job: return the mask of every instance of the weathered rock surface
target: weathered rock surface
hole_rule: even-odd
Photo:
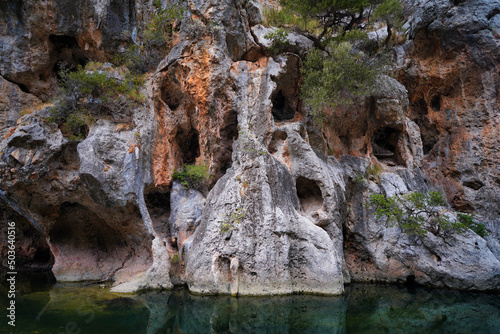
[[[345,246],[344,250],[351,277],[353,281],[404,282],[446,287],[480,290],[498,290],[500,276],[499,275],[500,262],[498,256],[485,240],[470,230],[463,235],[453,233],[436,235],[429,233],[424,237],[408,236],[397,227],[388,227],[384,221],[375,221],[372,210],[366,207],[369,194],[382,193],[388,197],[413,191],[425,192],[429,189],[420,170],[401,169],[393,172],[385,172],[379,175],[377,180],[370,181],[366,184],[353,181],[349,193],[355,196],[348,199],[350,206],[348,219],[346,223]],[[366,161],[358,158],[350,158],[342,161],[350,169],[351,179],[362,173],[364,166],[368,165]]]
[[[40,102],[36,97],[24,92],[16,85],[6,80],[0,76],[0,138],[12,133],[16,125],[22,111],[28,110]]]
[[[17,249],[26,268],[51,268],[57,280],[115,280],[114,292],[130,292],[187,283],[192,292],[243,295],[298,293],[340,294],[349,281],[414,282],[430,286],[478,290],[500,289],[500,230],[498,206],[498,72],[498,1],[468,1],[457,6],[448,1],[409,1],[415,13],[408,24],[411,40],[396,50],[400,81],[380,76],[377,91],[351,105],[327,112],[326,128],[320,131],[310,119],[300,97],[300,60],[312,43],[292,33],[288,51],[269,58],[265,34],[271,30],[260,25],[263,16],[258,1],[193,1],[188,1],[190,19],[182,20],[177,43],[146,82],[148,105],[133,107],[127,126],[102,117],[90,127],[87,138],[80,142],[68,141],[55,124],[46,124],[47,108],[19,118],[19,112],[40,102],[23,88],[43,99],[51,93],[54,71],[62,60],[76,64],[89,59],[106,59],[108,49],[122,46],[121,31],[139,26],[148,8],[146,2],[88,1],[72,5],[66,0],[1,4],[3,25],[0,76],[0,140],[0,180],[1,222],[15,220],[24,239]],[[427,189],[441,186],[455,209],[474,211],[492,233],[484,239],[473,233],[410,237],[397,228],[376,221],[366,204],[369,194],[382,193],[388,196]],[[186,189],[171,179],[176,168],[192,163],[208,163],[211,175],[208,194]],[[369,175],[367,168],[376,165],[382,169],[381,175]],[[74,21],[64,14],[74,8]],[[40,13],[47,14],[42,25]]]
[[[424,168],[433,182],[442,186],[452,206],[458,210],[473,212],[486,221],[498,220],[500,204],[500,178],[498,166],[500,157],[498,139],[500,134],[499,65],[500,56],[498,35],[499,1],[464,1],[457,5],[452,1],[413,1],[414,14],[408,22],[413,48],[409,54],[410,61],[400,74],[400,79],[409,91],[410,107],[409,117],[420,126],[425,156]]]
[[[82,1],[50,0],[48,1],[9,1],[0,3],[0,25],[2,29],[0,40],[2,47],[0,51],[0,75],[24,88],[39,97],[46,99],[55,87],[55,76],[62,66],[70,66],[82,65],[89,60],[107,60],[111,53],[130,42],[125,36],[126,30],[130,33],[144,24],[153,4],[147,0],[125,2],[106,0],[102,1],[90,0]]]

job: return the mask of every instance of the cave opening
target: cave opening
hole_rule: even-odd
[[[54,263],[54,257],[48,244],[46,238],[27,218],[16,211],[6,202],[0,198],[0,224],[5,227],[0,229],[0,254],[6,256],[0,260],[0,264],[7,268],[7,252],[10,248],[8,242],[8,235],[7,222],[15,222],[16,234],[17,240],[15,246],[15,260],[17,269],[22,270],[28,270],[34,272],[45,272],[50,271]]]
[[[435,111],[440,111],[441,109],[441,98],[438,94],[431,99],[431,108]]]
[[[196,162],[196,158],[200,157],[199,135],[198,131],[192,128],[187,131],[181,128],[176,135],[176,141],[179,145],[181,157],[184,164],[192,164]]]
[[[415,275],[408,275],[406,278],[406,280],[405,285],[409,287],[413,287],[417,285],[416,280],[416,279]]]
[[[166,237],[171,235],[169,226],[168,222],[171,211],[170,200],[170,192],[152,191],[145,194],[145,202],[153,224],[153,226],[156,232]]]
[[[238,139],[239,132],[238,131],[238,126],[237,111],[232,110],[226,114],[224,121],[224,125],[220,132],[221,142],[224,148],[220,152],[217,158],[218,163],[219,161],[220,171],[219,173],[221,177],[231,166],[232,164],[232,148],[234,141]]]
[[[419,99],[411,105],[412,120],[417,124],[420,130],[423,147],[423,152],[425,155],[429,154],[439,140],[440,134],[435,124],[430,121],[428,114],[428,108],[426,103],[424,99]],[[440,97],[435,95],[435,99],[437,96],[437,101],[434,102],[435,107],[441,107]],[[431,103],[432,106],[432,100]]]
[[[22,91],[26,93],[29,93],[29,89],[23,84],[19,83],[17,84],[18,86],[21,90]]]
[[[277,84],[270,97],[272,104],[271,113],[275,121],[279,122],[297,120],[299,119],[297,114],[301,112],[300,89],[300,69],[299,58],[291,56],[287,59],[287,62],[283,69],[283,72],[276,77],[272,76],[271,79]]]
[[[375,131],[372,142],[373,154],[380,160],[388,165],[401,165],[402,163],[400,155],[398,151],[398,142],[401,135],[401,131],[397,129],[389,127],[383,127]]]
[[[167,104],[171,111],[177,110],[183,101],[184,95],[179,85],[172,82],[168,82],[170,83],[162,87],[161,96],[162,101]],[[175,78],[171,78],[172,81],[176,80]]]
[[[278,121],[282,121],[294,119],[296,110],[291,103],[292,101],[283,94],[282,90],[279,90],[271,99],[273,104],[272,111],[273,117]]]
[[[84,67],[89,60],[84,51],[78,44],[76,37],[65,35],[52,35],[48,36],[51,43],[51,58],[56,59],[52,68],[52,72],[54,73],[58,80],[61,80],[61,73],[65,71],[76,71],[79,65],[80,66]],[[39,77],[43,80],[43,76]]]
[[[268,145],[268,149],[269,153],[273,154],[277,152],[281,146],[283,146],[288,136],[287,132],[279,130],[278,130],[273,133],[270,144]]]
[[[323,207],[323,199],[322,195],[321,190],[316,181],[300,176],[299,176],[296,181],[297,196],[299,200],[300,206],[300,210],[304,212],[310,212],[318,210]]]

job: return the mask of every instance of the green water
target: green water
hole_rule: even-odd
[[[118,334],[135,333],[496,333],[500,333],[500,294],[475,293],[399,286],[369,285],[355,284],[347,287],[345,295],[338,297],[305,296],[255,297],[229,297],[193,296],[183,289],[161,292],[151,292],[134,295],[111,294],[106,288],[76,284],[55,284],[47,281],[46,277],[34,276],[22,277],[18,274],[16,305],[16,329],[7,325],[6,308],[8,302],[4,275],[0,286],[1,316],[0,333],[114,333]]]

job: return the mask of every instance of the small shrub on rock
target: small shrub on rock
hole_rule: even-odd
[[[409,235],[425,236],[429,231],[436,235],[443,231],[444,232],[453,231],[459,233],[463,233],[468,229],[472,230],[482,237],[489,235],[484,226],[485,225],[474,221],[472,216],[462,213],[458,213],[455,220],[450,215],[443,213],[443,209],[447,204],[442,193],[437,191],[430,191],[424,194],[420,192],[413,192],[402,195],[387,197],[381,194],[372,194],[369,199],[369,206],[375,208],[374,214],[377,220],[385,217],[390,226],[398,225],[401,229]]]
[[[174,180],[178,180],[183,186],[186,189],[194,188],[192,189],[202,190],[209,178],[209,167],[207,164],[195,165],[190,165],[184,164],[180,169],[174,172],[173,177]]]
[[[63,131],[64,135],[76,140],[82,140],[88,131],[88,127],[93,124],[96,118],[105,116],[118,117],[127,113],[130,107],[144,102],[145,98],[140,91],[143,82],[143,78],[113,68],[109,65],[94,63],[90,63],[84,68],[79,66],[76,71],[70,72],[64,69],[60,74],[60,81],[61,85],[59,95],[50,111],[48,121],[57,123]]]
[[[288,31],[281,27],[274,31],[267,33],[264,37],[272,41],[272,45],[269,47],[269,51],[270,51],[274,54],[276,54],[283,51],[289,44],[288,39]]]

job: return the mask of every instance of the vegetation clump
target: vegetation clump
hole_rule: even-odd
[[[182,167],[174,172],[173,177],[174,180],[178,180],[185,189],[194,188],[192,189],[202,190],[209,178],[209,166],[206,164],[194,165],[190,165],[184,164]]]
[[[271,53],[276,54],[284,50],[285,47],[289,45],[288,38],[288,31],[281,27],[269,33],[267,33],[264,37],[267,39],[271,40],[272,43],[270,47],[269,46],[269,51],[271,51]]]
[[[226,213],[224,220],[221,223],[221,232],[223,233],[227,233],[233,230],[237,224],[240,224],[243,220],[247,212],[240,207],[239,208],[235,210],[236,211],[230,213]]]
[[[398,225],[401,229],[409,235],[425,236],[429,231],[436,235],[442,232],[454,231],[458,233],[464,233],[469,228],[482,237],[489,235],[484,224],[474,221],[473,216],[463,213],[458,213],[456,220],[446,213],[442,213],[443,209],[447,204],[442,193],[437,191],[430,191],[426,193],[413,192],[402,195],[387,197],[381,194],[372,194],[369,199],[369,206],[376,208],[374,214],[377,220],[385,217],[390,226]]]
[[[355,51],[351,42],[344,42],[338,43],[332,42],[327,48],[328,53],[325,53],[318,49],[313,49],[308,55],[303,67],[304,80],[301,89],[302,97],[307,104],[311,107],[311,111],[313,118],[317,123],[322,124],[325,119],[325,110],[341,105],[348,105],[352,102],[353,97],[357,97],[367,94],[373,87],[377,77],[381,72],[380,68],[374,63],[369,61],[363,53]]]
[[[175,22],[183,17],[185,10],[181,5],[169,3],[164,9],[160,0],[155,0],[153,12],[149,22],[144,29],[128,48],[122,53],[117,55],[114,60],[114,63],[120,66],[126,66],[131,72],[142,74],[154,69],[158,64],[168,53],[174,29]],[[130,35],[127,31],[125,35]]]
[[[65,135],[71,139],[79,140],[83,139],[88,131],[88,127],[93,124],[97,117],[114,116],[126,113],[131,106],[145,102],[145,98],[140,91],[144,82],[142,77],[132,75],[127,71],[120,71],[104,64],[91,62],[84,68],[80,66],[74,71],[63,70],[59,74],[61,84],[58,97],[50,111],[48,121],[57,123]]]
[[[273,24],[282,28],[265,37],[274,40],[270,51],[277,52],[283,47],[283,38],[286,29],[293,29],[312,40],[315,48],[309,52],[302,68],[304,79],[301,89],[302,98],[311,109],[313,120],[321,127],[326,119],[327,111],[342,105],[350,105],[355,98],[367,95],[375,86],[376,77],[384,73],[383,56],[372,57],[360,51],[358,42],[367,39],[367,31],[383,24],[387,26],[388,36],[386,40],[386,45],[391,39],[393,28],[401,26],[402,18],[401,0],[280,0],[281,9],[266,9],[263,13],[268,24]]]

